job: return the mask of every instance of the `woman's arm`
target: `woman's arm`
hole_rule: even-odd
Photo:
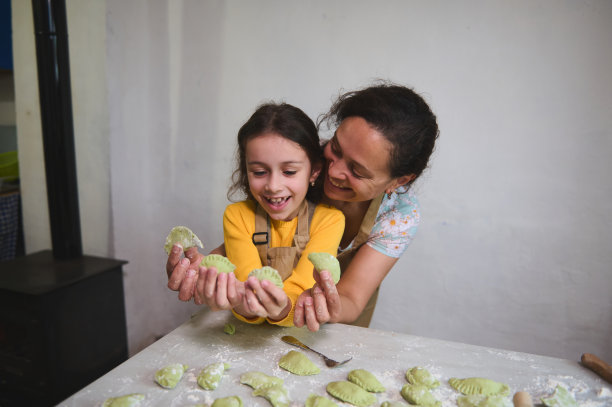
[[[307,325],[309,330],[317,331],[322,323],[333,322],[350,323],[357,319],[367,304],[370,298],[389,272],[398,259],[383,254],[364,244],[357,252],[347,268],[342,274],[340,281],[335,287],[329,273],[325,272],[315,276],[317,283],[312,289],[304,292],[298,299],[294,314],[294,324],[299,327]]]

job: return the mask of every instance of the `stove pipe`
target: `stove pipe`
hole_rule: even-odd
[[[68,38],[65,0],[32,0],[36,47],[40,104],[50,224],[54,259],[61,260],[82,257],[82,249],[78,197],[70,81]]]

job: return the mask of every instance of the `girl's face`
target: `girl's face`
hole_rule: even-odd
[[[297,216],[298,210],[307,193],[309,184],[317,178],[321,169],[313,169],[306,153],[298,144],[275,133],[266,132],[249,140],[246,145],[246,162],[249,186],[250,192],[272,219],[288,221]]]
[[[333,200],[353,202],[358,202],[370,200],[385,192],[391,192],[398,186],[405,184],[411,180],[411,176],[405,176],[398,178],[391,178],[389,167],[391,144],[381,133],[370,126],[366,120],[360,117],[348,117],[342,121],[336,131],[334,136],[327,144],[324,150],[327,166],[324,183],[324,191],[326,196]]]

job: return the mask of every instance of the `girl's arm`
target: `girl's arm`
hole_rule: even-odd
[[[317,331],[322,323],[335,322],[349,323],[355,321],[361,313],[372,295],[391,269],[398,259],[383,254],[364,244],[357,252],[347,268],[343,273],[340,282],[335,287],[329,273],[325,272],[318,276],[314,275],[318,283],[310,290],[303,293],[298,300],[294,315],[294,323],[298,328],[306,324],[311,331]]]

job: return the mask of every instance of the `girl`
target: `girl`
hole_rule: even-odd
[[[253,323],[262,323],[266,318],[269,323],[287,326],[293,325],[293,310],[298,296],[314,284],[313,267],[306,256],[311,252],[326,252],[335,256],[344,230],[344,217],[340,211],[327,205],[315,205],[321,194],[321,185],[315,185],[323,164],[323,153],[316,126],[302,110],[288,104],[266,104],[259,107],[238,132],[237,167],[232,177],[233,183],[228,193],[230,199],[237,192],[242,192],[248,199],[230,205],[226,208],[223,219],[225,252],[229,260],[236,265],[233,293],[216,282],[217,297],[225,296],[239,319]],[[267,281],[247,276],[251,271],[266,265],[278,270],[285,284],[282,289]],[[216,270],[209,270],[197,280],[202,287],[216,277]],[[233,284],[228,280],[227,288]]]

